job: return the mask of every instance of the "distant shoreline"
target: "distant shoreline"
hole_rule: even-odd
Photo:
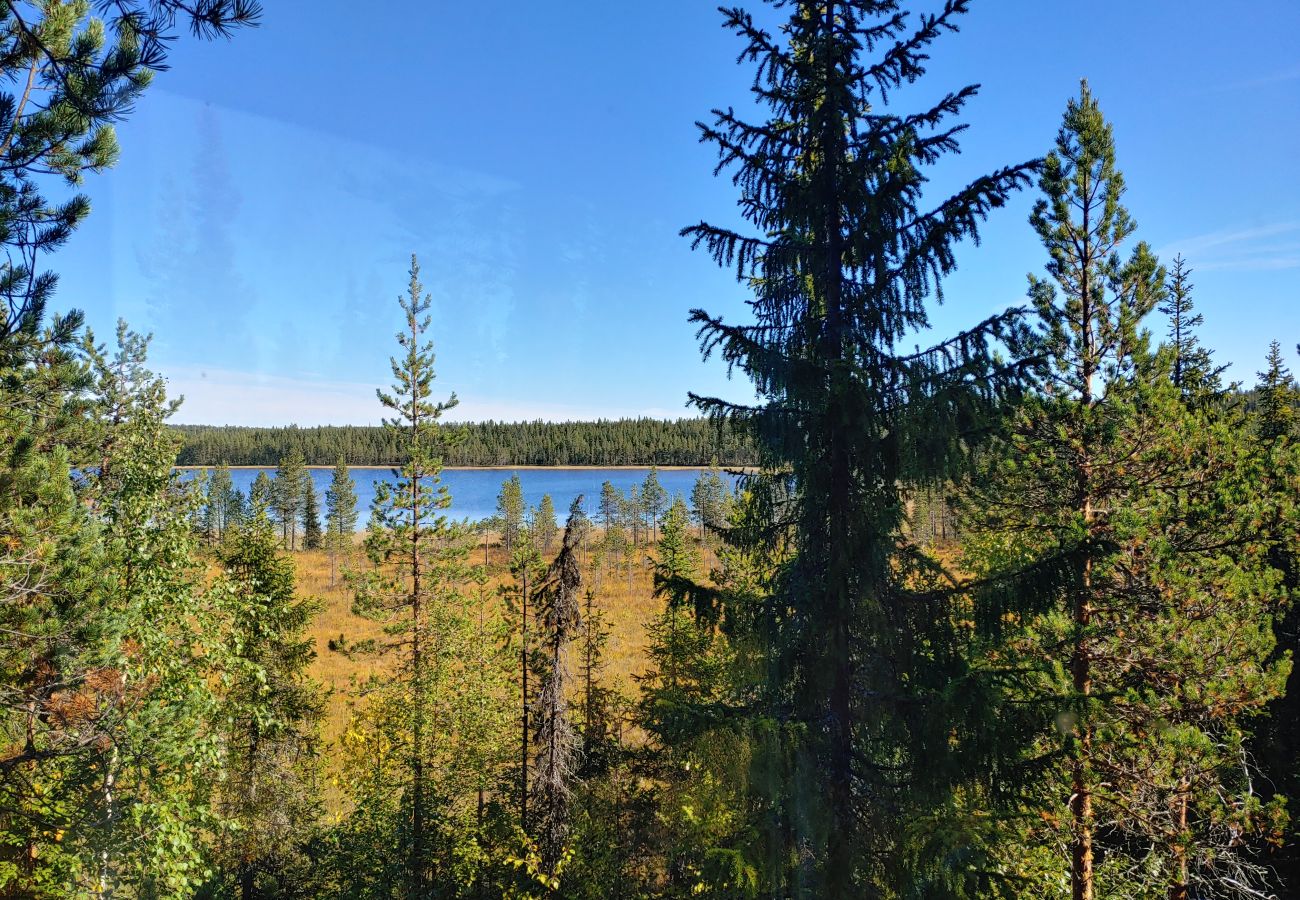
[[[708,469],[709,465],[673,465],[638,464],[634,465],[503,465],[481,466],[444,466],[441,471],[504,471],[527,470],[579,471],[624,470],[635,470],[655,468],[661,471],[688,471]],[[228,465],[224,467],[231,470],[246,470],[275,469],[276,465]],[[401,467],[392,465],[348,465],[347,469],[380,470],[388,470]],[[204,470],[217,468],[217,465],[183,465],[172,467],[179,470]],[[331,470],[336,467],[332,465],[307,465],[307,469]],[[722,470],[750,471],[754,467],[738,467],[718,466]]]

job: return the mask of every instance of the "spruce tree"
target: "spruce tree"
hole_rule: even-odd
[[[1256,403],[1258,408],[1257,429],[1260,437],[1266,441],[1271,441],[1294,433],[1296,425],[1297,389],[1292,376],[1283,359],[1280,342],[1274,340],[1270,344],[1266,360],[1266,369],[1258,374],[1258,382],[1256,388]]]
[[[304,470],[302,481],[302,503],[301,518],[303,533],[303,548],[309,550],[321,549],[322,544],[322,533],[319,503],[313,480],[309,470]]]
[[[909,595],[906,573],[914,566],[900,550],[905,511],[900,482],[942,480],[958,463],[985,408],[1008,383],[987,346],[1015,317],[1000,315],[927,352],[904,349],[904,341],[929,324],[925,305],[955,266],[955,243],[976,237],[981,219],[1029,181],[1029,165],[1000,170],[935,203],[922,200],[929,168],[958,149],[955,117],[977,91],[967,86],[916,112],[895,112],[892,92],[924,76],[928,50],[967,10],[967,0],[948,0],[935,15],[908,16],[895,2],[778,3],[790,16],[775,34],[742,9],[724,10],[726,26],[742,37],[741,59],[755,64],[754,98],[770,112],[767,121],[747,122],[731,109],[717,110],[701,136],[719,149],[719,171],[730,171],[753,235],[701,222],[683,232],[753,290],[754,324],[732,325],[699,309],[692,312],[706,355],[715,351],[752,380],[761,400],[752,408],[694,396],[700,408],[753,434],[766,472],[769,495],[791,484],[795,493],[780,517],[793,525],[796,554],[770,600],[771,624],[761,636],[769,664],[762,708],[780,733],[769,745],[790,748],[754,782],[770,797],[772,841],[789,849],[763,860],[771,892],[807,896],[865,896],[903,878],[889,870],[904,857],[892,851],[906,803],[926,804],[949,768],[934,757],[945,748],[918,724],[941,697],[953,673],[924,674],[929,666],[953,666],[946,612]]]
[[[603,684],[602,674],[607,664],[605,656],[611,632],[605,613],[599,604],[594,590],[587,588],[583,594],[581,635],[579,641],[579,677],[581,733],[581,749],[579,777],[589,779],[604,774],[612,764],[618,741],[616,717],[617,692]]]
[[[1049,253],[1048,278],[1030,277],[1029,295],[1041,323],[1018,353],[1044,359],[1042,387],[1022,402],[1001,441],[985,457],[990,466],[968,505],[966,570],[985,578],[978,618],[997,640],[989,655],[1009,672],[1031,672],[1007,711],[1040,709],[1041,736],[1026,758],[1058,761],[1028,784],[1039,819],[1020,840],[997,840],[998,853],[1015,847],[1007,866],[1041,871],[1076,900],[1115,896],[1258,896],[1265,883],[1263,870],[1243,851],[1245,835],[1263,836],[1276,826],[1277,807],[1261,807],[1244,754],[1247,721],[1281,688],[1281,668],[1270,660],[1273,641],[1268,625],[1278,605],[1276,586],[1251,529],[1253,467],[1234,412],[1188,403],[1172,377],[1173,353],[1152,351],[1142,322],[1164,299],[1165,273],[1145,243],[1128,248],[1135,224],[1123,204],[1124,180],[1116,165],[1113,133],[1085,83],[1078,99],[1070,101],[1054,150],[1045,164],[1031,221]]]
[[[350,475],[344,458],[340,457],[335,465],[330,486],[326,491],[326,544],[330,554],[331,565],[330,586],[334,585],[337,575],[337,564],[339,556],[348,552],[352,545],[358,517],[355,483]]]
[[[1192,296],[1193,286],[1190,281],[1191,272],[1181,256],[1176,256],[1169,274],[1165,298],[1158,309],[1169,318],[1168,344],[1173,355],[1171,378],[1186,402],[1203,404],[1219,399],[1223,393],[1222,376],[1227,367],[1214,365],[1212,352],[1201,344],[1196,331],[1204,324],[1203,315],[1194,312]]]
[[[541,655],[541,685],[537,696],[536,759],[533,801],[542,866],[553,875],[563,856],[570,822],[570,800],[577,773],[580,740],[573,726],[570,698],[572,676],[571,645],[582,627],[580,605],[581,575],[577,552],[582,523],[580,514],[572,515],[567,522],[560,551],[535,593]]]
[[[228,636],[236,649],[228,662],[222,704],[225,778],[218,789],[217,811],[230,827],[220,852],[240,898],[251,900],[268,895],[270,879],[301,864],[300,849],[320,810],[317,779],[320,725],[324,707],[321,691],[306,671],[315,657],[314,642],[306,631],[320,607],[318,602],[296,596],[294,564],[278,552],[274,528],[263,508],[254,508],[247,522],[236,527],[221,553],[224,572],[218,588],[229,617]]]
[[[1251,749],[1266,775],[1260,787],[1264,796],[1300,797],[1300,667],[1294,662],[1300,653],[1300,540],[1300,436],[1297,432],[1296,408],[1300,407],[1300,392],[1283,361],[1278,341],[1270,345],[1265,371],[1258,373],[1253,421],[1260,470],[1253,487],[1261,506],[1257,525],[1266,547],[1267,561],[1280,576],[1280,587],[1290,602],[1274,623],[1275,661],[1290,658],[1292,667],[1283,695],[1273,700],[1257,729]],[[1300,882],[1300,820],[1293,811],[1286,835],[1273,848],[1268,862],[1278,873],[1280,883],[1293,890]]]

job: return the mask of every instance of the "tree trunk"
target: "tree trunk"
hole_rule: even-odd
[[[528,819],[527,815],[528,799],[528,754],[529,732],[528,699],[528,593],[527,563],[522,570],[521,611],[521,741],[520,812],[520,827],[527,835]]]

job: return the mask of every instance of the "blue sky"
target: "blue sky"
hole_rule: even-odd
[[[460,396],[459,420],[684,414],[687,390],[748,397],[717,361],[702,363],[686,315],[691,307],[743,316],[744,291],[676,233],[697,220],[735,221],[735,192],[727,179],[712,177],[713,152],[698,143],[693,123],[715,106],[744,105],[750,76],[712,3],[688,0],[641,4],[568,0],[479,4],[394,0],[378,15],[357,16],[355,3],[272,1],[260,28],[212,45],[183,40],[132,118],[118,128],[123,157],[115,170],[87,181],[93,215],[53,262],[62,275],[58,306],[80,305],[105,337],[117,316],[155,334],[153,363],[187,399],[178,421],[247,424],[378,422],[373,387],[386,383],[408,257],[417,252],[433,303],[440,386]],[[961,32],[936,45],[929,76],[899,97],[902,110],[972,81],[984,86],[967,113],[963,152],[934,171],[935,195],[999,165],[1039,156],[1050,148],[1065,103],[1086,75],[1112,122],[1139,234],[1168,259],[1181,251],[1193,268],[1205,338],[1238,379],[1252,380],[1270,339],[1279,338],[1292,356],[1300,331],[1300,8],[1296,0],[1252,0],[1231,13],[1209,0],[1098,0],[1072,12],[1040,0],[976,0]],[[948,333],[1024,298],[1026,272],[1042,270],[1043,253],[1026,222],[1032,191],[989,221],[981,247],[965,246],[933,323]]]

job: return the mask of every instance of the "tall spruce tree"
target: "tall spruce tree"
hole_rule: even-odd
[[[929,325],[926,304],[955,265],[954,244],[976,236],[981,219],[1029,181],[1029,164],[1000,170],[935,203],[922,204],[928,168],[958,149],[955,117],[977,90],[967,86],[916,112],[895,112],[887,106],[894,90],[923,76],[930,46],[967,11],[967,0],[947,0],[936,15],[908,16],[896,1],[781,2],[790,16],[775,35],[742,9],[724,9],[725,24],[743,39],[741,59],[755,64],[754,98],[771,112],[766,122],[747,122],[731,109],[715,111],[713,123],[699,126],[740,191],[740,209],[757,234],[701,223],[682,232],[753,289],[753,325],[733,325],[698,309],[692,312],[706,355],[715,351],[752,380],[762,401],[751,409],[696,395],[698,406],[754,434],[769,484],[788,479],[795,491],[785,519],[794,523],[796,553],[771,598],[771,628],[763,635],[770,664],[762,709],[781,732],[768,746],[789,748],[754,783],[769,790],[775,841],[788,849],[763,861],[772,892],[814,897],[869,895],[904,877],[889,870],[903,855],[891,852],[904,802],[928,802],[926,787],[949,769],[934,758],[945,748],[918,724],[952,678],[921,672],[932,663],[952,664],[946,612],[911,596],[905,580],[911,563],[898,557],[905,509],[899,483],[944,478],[961,459],[964,434],[1007,383],[987,347],[1014,315],[998,316],[932,350],[914,353],[900,348],[909,335]]]
[[[1036,783],[1039,820],[1021,841],[1001,841],[1013,854],[1009,869],[1045,870],[1041,878],[1076,900],[1117,896],[1262,896],[1266,873],[1245,851],[1250,836],[1262,837],[1275,828],[1277,808],[1261,806],[1244,750],[1248,719],[1281,689],[1282,668],[1270,659],[1273,642],[1268,624],[1278,608],[1277,588],[1251,528],[1253,464],[1234,412],[1187,403],[1171,376],[1177,348],[1150,349],[1143,321],[1164,298],[1165,273],[1144,243],[1128,248],[1135,224],[1122,202],[1125,186],[1116,164],[1113,133],[1085,82],[1079,98],[1070,101],[1054,149],[1045,164],[1031,221],[1048,251],[1048,279],[1031,276],[1029,292],[1041,325],[1019,353],[1044,359],[1043,386],[1020,405],[1003,440],[986,457],[991,463],[970,503],[967,569],[987,579],[979,617],[991,633],[1005,633],[990,655],[1011,670],[1036,671],[1040,679],[1015,706],[1041,709],[1042,736],[1028,756],[1056,760]]]
[[[1219,399],[1223,393],[1222,376],[1227,367],[1214,365],[1212,352],[1201,344],[1197,331],[1204,323],[1203,315],[1195,312],[1192,297],[1193,286],[1190,281],[1191,272],[1182,256],[1176,256],[1169,274],[1165,298],[1158,309],[1169,318],[1167,341],[1173,356],[1171,379],[1187,403],[1203,404]]]

